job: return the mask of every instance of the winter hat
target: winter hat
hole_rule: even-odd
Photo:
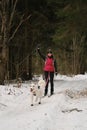
[[[51,53],[52,55],[52,50],[50,49],[48,49],[47,53]]]
[[[47,54],[47,55],[49,58],[53,58],[52,50],[50,49],[48,49]]]

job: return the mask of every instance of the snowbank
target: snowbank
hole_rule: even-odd
[[[62,75],[58,75],[56,78],[56,81],[54,82],[55,90],[55,94],[49,98],[47,96],[42,99],[42,103],[40,106],[36,101],[35,104],[32,108],[30,105],[30,100],[29,83],[23,83],[21,88],[13,87],[13,85],[12,84],[8,86],[0,86],[0,130],[7,130],[5,129],[12,130],[87,130],[87,115],[86,117],[87,111],[87,97],[76,98],[71,98],[65,93],[67,89],[69,92],[76,91],[80,90],[87,89],[87,75],[79,75],[71,77],[66,76]],[[49,89],[50,91],[50,87],[49,85]]]

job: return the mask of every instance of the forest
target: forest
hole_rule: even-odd
[[[43,73],[43,62],[37,52],[37,48],[39,47],[41,51],[45,56],[47,52],[47,49],[51,48],[53,52],[55,58],[57,62],[58,73],[66,75],[68,75],[83,74],[87,72],[87,57],[86,59],[87,51],[87,0],[33,0],[0,0],[0,84],[3,84],[4,80],[9,80],[16,79],[20,77],[24,80],[28,80],[32,79],[33,75]]]

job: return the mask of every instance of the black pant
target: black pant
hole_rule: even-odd
[[[46,71],[44,73],[46,82],[45,93],[46,96],[48,92],[48,86],[50,80],[50,94],[53,94],[54,90],[54,85],[53,81],[54,77],[54,72],[50,72]]]

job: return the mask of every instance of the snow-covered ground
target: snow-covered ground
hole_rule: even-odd
[[[42,104],[39,105],[36,101],[34,106],[30,106],[30,100],[29,83],[23,83],[21,88],[12,87],[14,86],[12,84],[8,86],[0,86],[0,130],[46,130],[87,130],[87,97],[85,96],[81,96],[77,98],[70,98],[67,92],[72,92],[70,91],[77,92],[87,89],[87,76],[86,74],[84,75],[80,75],[69,77],[61,75],[59,75],[56,77],[55,78],[54,84],[55,88],[55,94],[49,98],[48,96],[44,97],[42,100]],[[49,85],[49,89],[50,91],[50,87]]]

